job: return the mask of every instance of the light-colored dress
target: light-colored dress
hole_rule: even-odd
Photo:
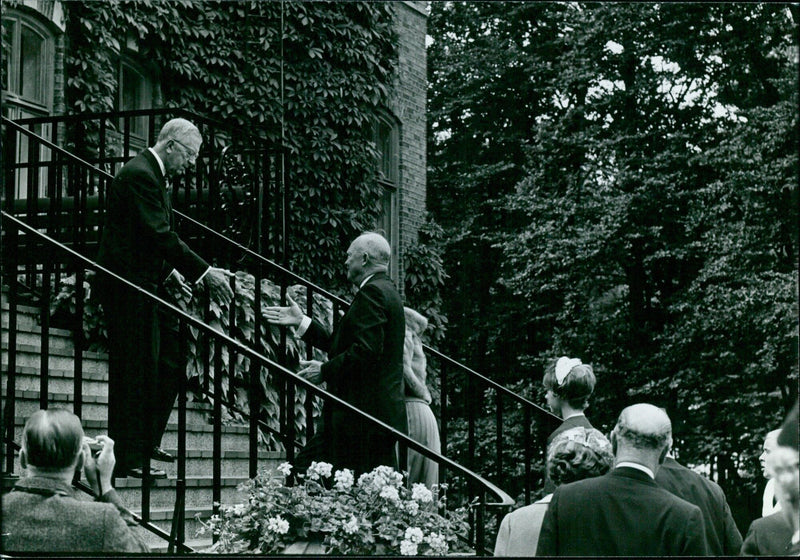
[[[426,384],[426,360],[419,335],[427,328],[427,319],[412,309],[405,307],[406,329],[404,348],[404,374],[408,431],[409,437],[438,453],[441,449],[439,429],[436,419],[430,406],[431,396]],[[438,463],[409,448],[408,453],[408,484],[423,483],[429,488],[438,483]]]
[[[511,512],[504,517],[497,535],[494,556],[533,557],[535,554],[544,517],[553,494],[549,494],[540,500]]]

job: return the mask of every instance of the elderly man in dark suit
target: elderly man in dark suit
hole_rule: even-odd
[[[655,476],[671,445],[671,422],[663,410],[649,404],[637,404],[623,410],[611,435],[615,456],[615,468],[606,475],[560,486],[554,493],[544,519],[536,554],[540,556],[701,556],[708,553],[702,516],[699,508],[661,488],[655,483]]]
[[[2,551],[8,553],[105,553],[150,552],[145,543],[131,528],[136,525],[129,512],[123,508],[115,491],[111,486],[111,477],[114,464],[114,441],[104,436],[97,437],[101,449],[96,459],[92,456],[78,417],[67,410],[49,409],[35,412],[28,420],[23,432],[20,462],[27,473],[2,500]],[[72,484],[74,474],[82,469],[98,497],[94,502],[77,499]]]
[[[723,490],[719,485],[698,473],[680,464],[672,456],[668,456],[658,471],[655,479],[658,485],[679,497],[699,507],[703,515],[709,554],[715,556],[738,556],[742,543],[742,536],[737,528]]]
[[[182,241],[175,231],[173,213],[166,179],[183,173],[196,160],[202,141],[199,130],[186,119],[173,119],[164,124],[154,147],[146,149],[120,169],[108,190],[105,222],[97,262],[152,293],[158,292],[166,281],[172,281],[189,297],[193,286],[204,286],[221,305],[227,305],[232,297],[227,271],[211,267]],[[174,459],[160,448],[160,442],[177,395],[179,375],[183,375],[174,329],[165,328],[159,309],[147,297],[100,274],[97,287],[105,313],[109,339],[109,434],[117,443],[118,460],[116,476],[142,477],[144,464],[151,459],[169,461]],[[151,468],[151,476],[166,477],[163,470]]]
[[[297,327],[296,334],[314,346],[326,351],[329,359],[325,362],[314,361],[300,362],[304,369],[298,373],[315,384],[326,382],[328,391],[403,433],[407,433],[403,378],[403,355],[405,324],[404,311],[400,296],[387,274],[391,248],[385,238],[376,233],[365,233],[354,240],[348,249],[345,263],[348,280],[359,288],[348,310],[332,334],[303,314],[298,306],[290,298],[288,307],[269,307],[264,314],[268,322]],[[394,442],[384,433],[352,414],[336,408],[326,407],[323,413],[323,438],[327,456],[336,468],[351,468],[357,474],[369,471],[378,465],[398,466]]]

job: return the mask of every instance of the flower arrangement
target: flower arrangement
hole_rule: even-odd
[[[257,477],[242,484],[239,489],[249,493],[249,502],[220,507],[220,514],[201,526],[200,534],[212,531],[219,539],[208,552],[273,554],[281,552],[294,542],[321,540],[327,554],[342,555],[442,555],[467,548],[458,537],[467,533],[466,512],[462,509],[443,516],[438,513],[445,503],[444,488],[435,486],[433,492],[422,484],[413,484],[410,489],[404,484],[403,475],[386,466],[380,466],[354,480],[353,472],[349,468],[332,472],[332,464],[313,461],[303,477],[298,477],[297,485],[287,486],[272,473],[261,471]],[[277,469],[285,478],[291,475],[292,465],[283,462]]]

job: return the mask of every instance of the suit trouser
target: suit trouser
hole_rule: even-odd
[[[109,339],[109,436],[114,440],[118,473],[141,465],[154,446],[159,445],[177,394],[181,372],[177,332],[171,325],[164,324],[156,305],[146,296],[122,287],[110,287],[101,292]]]

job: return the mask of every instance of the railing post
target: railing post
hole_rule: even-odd
[[[253,478],[257,475],[258,465],[258,447],[259,423],[261,403],[261,378],[262,366],[256,361],[251,359],[250,363],[248,400],[250,409],[249,428],[249,477]],[[252,348],[261,351],[260,344],[260,336],[262,323],[261,308],[262,295],[260,287],[263,267],[259,263],[254,276],[254,321],[253,338],[251,342]]]
[[[40,307],[41,342],[40,365],[40,408],[44,409],[48,409],[49,393],[49,352],[50,318],[49,305],[51,294],[52,251],[49,246],[45,252],[46,256],[42,274],[42,289]]]
[[[178,388],[178,413],[177,458],[176,500],[173,512],[172,527],[168,552],[172,555],[176,550],[181,553],[185,539],[185,505],[186,483],[186,420],[187,390],[186,373],[185,368],[181,373]],[[179,356],[187,356],[187,330],[185,322],[181,320],[179,324]]]
[[[14,202],[16,199],[16,182],[15,177],[18,173],[17,148],[17,141],[18,131],[6,126],[5,131],[2,138],[3,142],[2,151],[2,164],[4,171],[3,177],[5,198],[4,203],[4,209],[10,213],[13,213]]]
[[[525,406],[524,409],[524,424],[523,428],[524,432],[523,450],[524,456],[525,478],[525,505],[531,504],[531,493],[532,489],[531,472],[531,464],[532,460],[531,453],[531,411],[529,407]]]
[[[503,472],[503,428],[503,409],[502,396],[499,391],[495,391],[496,421],[496,460],[495,471],[497,476],[500,477]]]
[[[440,366],[440,435],[441,451],[442,455],[447,456],[448,434],[448,423],[449,419],[448,410],[448,386],[447,365],[441,360],[439,360]],[[446,468],[440,468],[439,473],[439,484],[446,484]]]
[[[73,335],[74,349],[73,348],[74,359],[73,410],[75,415],[82,419],[82,394],[83,360],[84,338],[83,334],[84,314],[84,302],[85,292],[84,287],[85,271],[84,267],[79,265],[76,271],[76,282],[75,289],[77,324],[73,331]]]
[[[17,266],[16,258],[17,254],[16,248],[19,242],[19,230],[15,224],[4,224],[5,240],[9,245],[2,248],[11,262],[7,264],[8,282],[9,286],[8,299],[9,310],[8,315],[8,348],[7,387],[3,418],[4,424],[3,428],[6,444],[3,448],[5,452],[5,472],[11,474],[14,469],[14,441],[15,419],[16,389],[16,368],[17,332],[17,313],[18,285],[16,280]]]
[[[213,514],[217,515],[220,509],[221,495],[221,464],[222,458],[221,450],[222,428],[222,384],[223,368],[222,353],[224,346],[219,340],[214,342],[214,398],[213,413],[214,417],[213,430],[212,498],[213,500]]]

